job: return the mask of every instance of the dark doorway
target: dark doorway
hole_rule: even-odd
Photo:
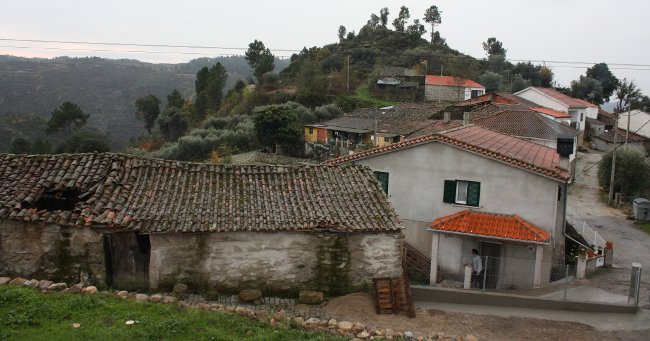
[[[501,244],[488,242],[481,242],[480,249],[481,247],[481,257],[483,261],[483,270],[485,273],[485,289],[495,289],[498,285],[501,256]]]
[[[107,284],[112,287],[127,290],[149,290],[149,271],[150,245],[149,235],[138,234],[131,232],[118,233],[106,234],[104,237],[104,244],[106,256]]]

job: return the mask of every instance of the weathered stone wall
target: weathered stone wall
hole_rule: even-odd
[[[266,293],[294,293],[302,289],[317,289],[333,294],[341,294],[367,287],[373,278],[401,273],[399,244],[401,240],[401,233],[381,234],[329,234],[228,232],[224,233],[190,234],[151,234],[151,254],[149,270],[151,289],[169,289],[174,283],[181,282],[206,290],[232,291],[249,288],[257,288]]]
[[[101,234],[89,228],[70,228],[52,224],[45,225],[5,220],[0,222],[0,275],[6,276],[45,279],[70,283],[83,283],[101,286],[105,285],[105,274],[104,255]]]
[[[461,101],[465,99],[465,89],[461,87],[438,86],[434,85],[426,85],[425,90],[425,100],[430,101],[439,100],[443,100],[456,102]]]

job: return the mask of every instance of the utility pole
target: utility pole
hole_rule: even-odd
[[[614,137],[614,146],[612,152],[612,161],[610,177],[610,182],[608,200],[608,206],[611,206],[614,196],[615,171],[616,157],[617,144],[618,120],[619,114],[615,112],[615,119],[614,130],[615,128]]]
[[[628,111],[627,126],[626,133],[625,146],[627,146],[629,137],[630,124],[631,116],[631,104],[628,98]]]
[[[351,92],[350,91],[350,56],[347,56],[347,86],[346,84],[347,93]]]

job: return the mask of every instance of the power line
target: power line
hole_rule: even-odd
[[[30,46],[1,45],[0,45],[0,48],[32,49],[56,50],[65,51],[77,51],[100,52],[110,52],[133,53],[162,54],[171,54],[192,55],[215,56],[233,56],[236,54],[216,53],[186,52],[176,51],[162,51],[140,50],[123,50],[107,49],[73,48],[42,47]],[[281,58],[287,58],[290,56],[275,56]]]
[[[181,48],[200,49],[211,49],[234,50],[247,50],[249,47],[228,47],[218,46],[196,45],[182,45],[160,44],[148,44],[130,43],[108,42],[84,41],[73,41],[53,40],[31,39],[4,38],[0,37],[0,41],[28,42],[41,43],[73,44],[103,45],[124,46],[149,47]],[[283,49],[276,49],[268,48],[271,50],[285,52],[298,52],[301,50]]]
[[[77,44],[113,46],[157,47],[172,48],[195,49],[212,49],[244,51],[249,47],[216,46],[206,45],[185,45],[163,44],[139,43],[106,42],[90,41],[78,41],[56,40],[34,39],[24,39],[0,37],[0,41],[26,42],[33,43]],[[517,62],[527,62],[561,64],[588,65],[598,64],[597,62],[549,60],[539,59],[521,59],[507,58],[506,61]],[[605,63],[612,69],[636,70],[645,71],[650,70],[650,64],[620,63]],[[471,56],[461,56],[437,55],[440,57],[450,59],[465,59],[470,58],[479,59]],[[300,52],[300,49],[284,49],[268,48],[273,51],[286,52]],[[164,52],[138,51],[115,51],[118,52],[151,53],[162,53]],[[195,52],[174,52],[168,51],[163,53],[173,54],[173,53],[184,54],[200,54]],[[583,68],[583,66],[573,66],[551,65],[551,67],[560,67]],[[100,50],[88,49],[84,51],[105,52],[111,52],[114,50]],[[74,51],[74,49],[57,48],[60,50],[70,50]],[[35,48],[45,48],[43,47],[32,47]],[[56,48],[47,48],[50,49],[58,49]],[[638,69],[639,67],[644,69]]]
[[[604,158],[600,158],[602,159],[595,163],[584,169],[583,170],[580,174],[575,174],[578,175],[582,175],[586,173],[589,170],[604,161]],[[630,134],[622,143],[617,146],[617,141],[614,141],[614,149],[611,151],[614,151],[623,146],[626,141],[627,143],[632,136],[632,134]],[[635,131],[632,133],[635,134],[650,122],[650,120],[648,120]],[[615,129],[619,129],[621,128],[615,127],[613,128]]]

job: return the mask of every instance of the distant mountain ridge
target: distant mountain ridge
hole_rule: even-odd
[[[108,134],[116,150],[123,148],[131,137],[137,136],[144,131],[143,123],[135,119],[133,102],[138,98],[150,94],[158,96],[165,106],[166,95],[174,89],[178,89],[186,99],[194,96],[194,81],[198,70],[205,66],[209,67],[220,61],[227,70],[229,78],[225,88],[230,88],[238,80],[252,77],[252,70],[242,56],[233,56],[210,58],[199,58],[186,63],[174,64],[154,64],[127,59],[115,60],[96,57],[81,58],[61,57],[50,59],[16,57],[4,55],[0,57],[0,152],[8,152],[11,139],[15,136],[35,137],[41,134],[40,124],[32,125],[31,129],[23,124],[16,124],[16,117],[29,116],[29,120],[47,119],[52,111],[65,101],[70,101],[80,105],[90,116],[89,125],[98,128]],[[276,73],[286,66],[288,61],[276,60]]]

